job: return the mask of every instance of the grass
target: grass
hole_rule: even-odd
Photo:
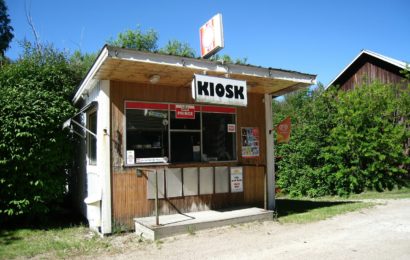
[[[278,221],[282,223],[300,223],[298,224],[306,223],[323,220],[334,216],[370,207],[375,205],[377,203],[367,202],[341,201],[307,200],[309,199],[277,199],[277,207]]]
[[[30,257],[42,255],[47,258],[65,258],[68,256],[87,255],[99,250],[109,247],[109,242],[87,228],[83,226],[75,226],[77,227],[54,228],[49,230],[41,229],[26,229],[4,230],[0,230],[0,259],[9,259],[19,257]]]
[[[289,198],[285,196],[279,197],[277,200],[277,208],[278,220],[282,223],[305,223],[322,220],[338,215],[371,207],[377,204],[375,201],[367,201],[365,200],[386,199],[395,199],[410,198],[410,187],[409,183],[405,187],[395,188],[390,191],[379,192],[375,191],[367,191],[360,194],[354,194],[346,198],[334,196],[328,196],[315,199],[307,198]]]
[[[41,227],[32,227],[28,228],[20,227],[8,229],[0,229],[0,259],[27,258],[33,257],[53,259],[58,258],[65,258],[85,256],[100,252],[114,252],[122,249],[112,242],[121,236],[121,232],[110,237],[101,238],[98,234],[90,231],[85,225],[80,222],[68,223],[67,220],[61,221],[63,219],[73,219],[66,215],[64,218],[58,217],[52,218],[56,220]],[[349,198],[333,197],[325,197],[316,199],[302,198],[295,199],[286,197],[279,197],[277,200],[277,213],[279,222],[284,223],[305,223],[317,221],[329,218],[338,215],[371,207],[377,204],[372,201],[359,201],[369,199],[391,199],[410,198],[410,186],[380,193],[372,191],[368,191],[364,193],[350,196]],[[121,246],[128,246],[134,248],[139,244],[144,247],[145,243],[142,237],[135,236],[135,239],[120,242]],[[187,229],[189,234],[194,235],[196,230],[192,227]],[[159,241],[154,244],[160,250],[162,241]]]

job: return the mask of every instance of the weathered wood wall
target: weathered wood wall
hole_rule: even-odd
[[[368,84],[375,80],[378,80],[383,83],[389,83],[394,84],[401,83],[403,77],[387,70],[377,65],[373,64],[367,61],[363,66],[358,69],[356,73],[355,73],[344,83],[340,87],[340,89],[345,90],[349,90],[359,86],[363,84]]]
[[[124,161],[124,146],[123,139],[125,122],[124,121],[124,100],[179,103],[188,104],[193,103],[190,87],[173,87],[146,85],[139,85],[131,83],[111,81],[111,82],[112,140],[112,206],[114,221],[126,225],[133,229],[133,218],[154,215],[154,200],[147,200],[147,176],[137,177],[136,172],[136,167],[123,167]],[[216,164],[206,163],[190,164],[185,166],[201,167],[218,165],[231,166],[244,166],[243,177],[244,193],[229,193],[181,197],[169,199],[160,200],[160,214],[167,214],[208,209],[217,209],[234,206],[249,205],[263,207],[264,197],[264,177],[266,161],[265,132],[265,116],[263,94],[248,94],[248,107],[237,109],[237,154],[238,162],[220,163]],[[260,156],[257,158],[241,159],[240,127],[258,127],[260,132]],[[173,165],[170,167],[184,167],[184,165]]]
[[[240,193],[227,193],[170,198],[160,199],[159,204],[160,214],[170,214],[211,209],[219,209],[228,207],[243,206],[253,206],[264,207],[264,177],[265,167],[261,167],[245,166],[243,170],[243,178],[244,192]],[[142,177],[137,177],[135,168],[129,167],[122,172],[113,174],[113,201],[113,213],[114,221],[118,224],[124,225],[131,229],[134,227],[133,218],[138,217],[155,215],[154,200],[147,199],[147,177],[144,173]]]

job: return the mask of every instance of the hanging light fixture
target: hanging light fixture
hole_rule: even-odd
[[[156,74],[152,75],[151,75],[149,79],[149,81],[151,84],[155,84],[159,82],[160,78],[160,75]]]

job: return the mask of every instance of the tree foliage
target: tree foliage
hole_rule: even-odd
[[[75,75],[81,75],[81,79],[85,77],[88,71],[94,63],[95,59],[97,58],[97,54],[93,53],[89,54],[85,53],[80,52],[82,51],[76,50],[69,58],[70,67],[76,71]]]
[[[173,41],[168,41],[168,42],[164,47],[159,50],[159,53],[186,57],[193,58],[195,57],[195,50],[194,50],[186,43],[181,43],[180,41],[176,40],[171,40]]]
[[[408,120],[409,102],[409,88],[389,85],[374,82],[367,86],[359,87],[351,91],[346,92],[320,88],[312,92],[305,90],[286,96],[284,101],[274,103],[275,123],[279,123],[283,118],[289,115],[292,119],[292,135],[290,143],[277,145],[278,164],[277,183],[284,192],[294,196],[300,196],[347,195],[351,193],[359,193],[366,189],[374,189],[380,191],[401,184],[402,177],[406,173],[405,166],[410,163],[405,153],[404,144],[409,136]]]
[[[292,121],[292,131],[291,141],[287,144],[281,144],[276,146],[278,157],[277,163],[278,169],[278,185],[285,192],[293,196],[300,196],[305,195],[314,197],[324,195],[330,193],[329,186],[329,181],[327,177],[321,170],[323,164],[323,160],[320,156],[320,148],[327,145],[327,137],[334,124],[335,105],[333,104],[334,92],[330,91],[324,91],[323,86],[319,86],[315,91],[303,90],[290,94],[285,97],[285,101],[277,101],[273,103],[274,121],[275,125],[289,115]]]
[[[13,28],[10,24],[10,20],[7,11],[7,7],[5,4],[4,0],[0,0],[0,59],[4,58],[4,53],[9,47],[9,45],[14,36],[12,32]]]
[[[123,48],[135,49],[141,51],[156,52],[158,49],[157,43],[158,39],[158,33],[151,29],[146,32],[140,31],[142,30],[138,27],[134,30],[129,29],[119,33],[116,39],[110,39],[108,42],[110,45]]]
[[[28,214],[32,215],[40,214],[48,211],[51,204],[61,200],[65,191],[67,176],[67,170],[71,161],[71,148],[69,135],[61,129],[63,121],[72,116],[75,110],[71,103],[71,97],[74,89],[81,79],[77,69],[70,64],[66,55],[49,46],[43,47],[40,51],[30,43],[25,42],[24,47],[25,51],[21,58],[14,63],[4,66],[0,72],[0,205],[0,216],[4,217]]]
[[[241,58],[233,59],[230,55],[226,54],[220,55],[218,54],[216,54],[212,56],[211,55],[210,60],[216,61],[220,61],[224,63],[232,64],[247,65],[247,58]]]
[[[330,133],[327,146],[322,149],[322,156],[326,162],[323,168],[324,173],[332,176],[334,184],[334,193],[341,195],[352,193],[359,193],[366,189],[373,189],[380,191],[387,189],[392,189],[395,185],[400,183],[401,178],[406,172],[403,166],[409,163],[409,158],[405,155],[403,145],[409,136],[404,123],[399,123],[403,118],[401,103],[401,98],[410,94],[399,86],[395,86],[373,82],[372,84],[359,87],[353,91],[341,92],[336,100],[337,112],[335,120],[337,123]]]

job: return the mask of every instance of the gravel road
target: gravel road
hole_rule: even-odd
[[[250,223],[236,226],[232,226],[197,232],[193,235],[183,235],[151,243],[132,243],[136,247],[127,247],[119,254],[104,255],[106,258],[129,259],[276,259],[410,259],[410,199],[377,201],[382,204],[371,208],[334,217],[330,219],[307,224],[281,224],[277,222]]]

